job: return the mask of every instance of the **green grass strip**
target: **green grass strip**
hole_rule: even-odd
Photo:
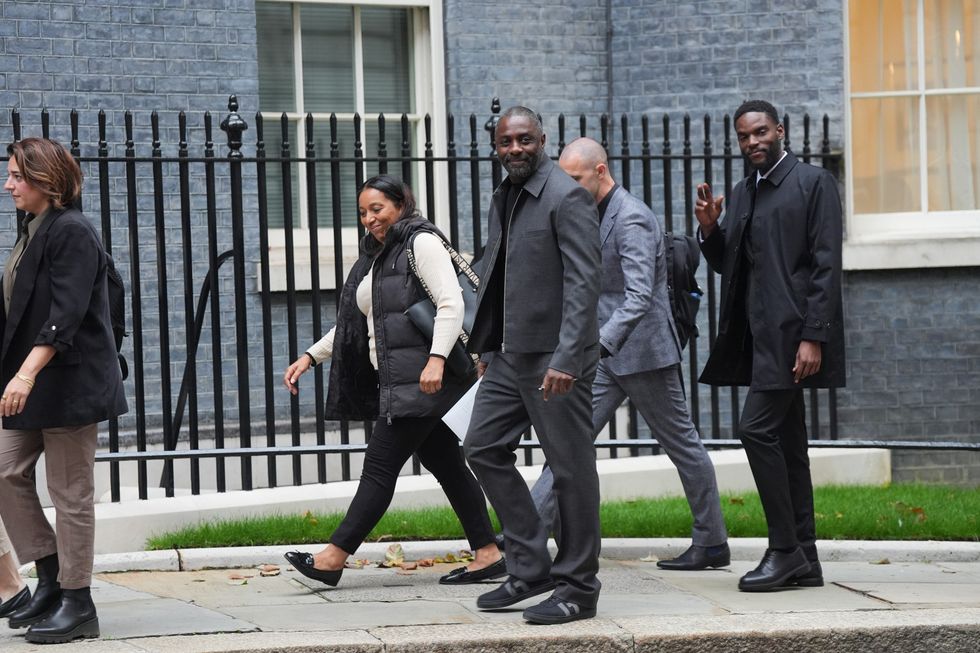
[[[819,539],[980,541],[980,488],[969,488],[903,484],[884,486],[828,486],[815,488],[816,533]],[[286,515],[206,522],[150,538],[147,543],[148,550],[187,548],[321,543],[327,541],[342,519],[343,513],[321,515],[308,513],[301,516]],[[688,504],[682,496],[603,503],[601,510],[603,537],[689,537],[692,520]],[[427,508],[415,510],[390,510],[368,537],[368,541],[458,539],[465,537],[460,524],[450,508]],[[766,537],[766,525],[757,492],[722,495],[722,509],[731,537]],[[500,526],[491,513],[496,530]]]

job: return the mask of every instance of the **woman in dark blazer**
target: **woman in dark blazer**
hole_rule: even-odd
[[[11,195],[17,208],[26,213],[19,237],[3,270],[3,309],[0,313],[2,344],[0,364],[0,418],[0,512],[20,561],[35,561],[39,583],[30,601],[8,617],[12,628],[30,626],[25,639],[37,643],[54,643],[99,636],[99,624],[90,589],[94,552],[94,460],[99,422],[126,412],[127,408],[110,322],[106,273],[109,259],[93,226],[76,207],[83,178],[78,164],[61,144],[48,139],[28,138],[8,146],[8,175],[4,187]],[[34,483],[34,469],[41,453],[45,453],[48,489],[57,514],[56,530],[52,530],[42,511]]]

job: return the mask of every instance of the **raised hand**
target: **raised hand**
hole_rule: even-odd
[[[724,196],[713,197],[710,185],[706,183],[702,183],[697,186],[697,198],[695,204],[695,215],[701,228],[701,235],[706,238],[715,228],[722,212],[722,204]]]

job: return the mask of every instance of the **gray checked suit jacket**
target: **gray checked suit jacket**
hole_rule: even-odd
[[[612,355],[603,362],[613,374],[625,375],[665,368],[680,362],[680,348],[669,304],[667,289],[665,248],[663,232],[655,215],[643,202],[621,187],[616,187],[600,226],[602,271],[598,315],[600,327],[600,342]]]

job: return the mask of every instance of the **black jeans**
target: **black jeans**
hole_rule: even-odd
[[[743,444],[760,496],[767,522],[770,548],[785,550],[801,546],[811,562],[817,560],[812,484],[807,449],[807,438],[803,389],[760,391],[749,389],[739,425],[739,436]]]
[[[329,541],[347,553],[354,553],[388,508],[392,499],[398,474],[413,453],[417,453],[422,464],[438,480],[458,517],[471,547],[475,550],[494,542],[494,535],[482,490],[470,470],[465,465],[458,439],[439,417],[404,417],[392,419],[390,426],[383,418],[378,420],[368,445],[357,490],[343,520]]]

